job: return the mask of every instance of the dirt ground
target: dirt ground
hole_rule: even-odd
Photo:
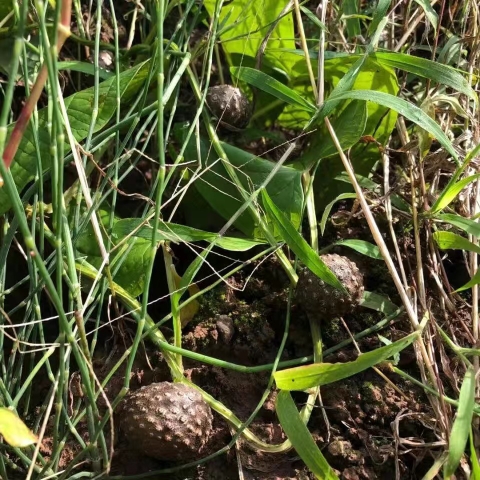
[[[421,390],[387,371],[382,372],[391,380],[391,384],[374,371],[369,370],[352,378],[321,387],[321,400],[315,407],[309,423],[311,433],[331,466],[338,471],[340,478],[352,480],[361,479],[422,478],[432,463],[436,449],[425,445],[436,441],[434,416],[428,409],[428,401]],[[230,362],[248,366],[267,364],[275,359],[284,332],[288,281],[274,260],[270,259],[258,267],[254,276],[245,286],[246,271],[229,280],[230,284],[219,288],[205,297],[200,312],[185,330],[183,340],[184,348]],[[234,448],[203,464],[174,473],[156,474],[152,478],[196,479],[201,480],[232,480],[240,478],[260,480],[314,479],[293,449],[281,454],[269,454],[253,450],[240,439]],[[270,372],[241,373],[184,359],[185,375],[227,406],[244,422],[254,410],[267,387]],[[171,463],[160,462],[143,455],[118,434],[115,443],[111,475],[137,475],[177,466]],[[171,380],[161,355],[146,344],[142,354],[138,355],[130,385],[132,390],[151,383]],[[300,308],[293,305],[289,337],[281,360],[292,359],[311,355],[311,344],[308,320]],[[250,427],[263,440],[272,444],[282,443],[286,439],[275,413],[276,392],[273,388]],[[230,442],[232,434],[228,425],[219,415],[214,414],[213,430],[206,447],[201,453],[202,458],[217,452]],[[344,319],[353,335],[382,318],[366,310]],[[327,348],[348,338],[348,333],[339,321],[323,326],[323,340]],[[353,360],[357,355],[353,346],[348,346],[327,357],[325,361],[333,362]],[[407,333],[408,326],[400,320],[382,333],[392,339]],[[124,378],[120,374],[112,379],[105,392],[112,400],[122,387]],[[403,369],[416,368],[412,350],[402,353],[400,360]],[[68,444],[63,452],[61,463],[68,464],[78,452],[78,446]],[[363,352],[380,346],[377,338],[373,336],[358,342]],[[306,394],[296,393],[294,397],[299,407],[306,401]],[[97,373],[100,379],[109,366],[99,361]],[[366,283],[378,280],[377,274],[366,275]],[[41,448],[48,457],[49,437]],[[121,349],[108,362],[112,365],[122,353]]]

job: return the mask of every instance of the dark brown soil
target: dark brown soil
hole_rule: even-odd
[[[421,478],[436,451],[421,446],[428,439],[435,441],[433,417],[426,409],[428,404],[421,391],[391,374],[384,372],[397,387],[397,391],[375,372],[371,370],[347,380],[322,387],[321,398],[311,417],[309,428],[317,444],[342,479],[390,479],[396,472],[402,478]],[[287,308],[286,281],[275,262],[269,261],[257,270],[255,277],[242,291],[235,288],[244,286],[242,274],[230,280],[230,284],[207,296],[197,317],[185,328],[183,342],[184,348],[233,363],[244,365],[260,365],[272,362],[277,354],[283,332]],[[261,480],[306,479],[314,478],[293,450],[280,454],[270,454],[253,450],[241,440],[227,452],[201,465],[163,474],[154,472],[179,465],[154,460],[134,451],[121,437],[116,439],[111,475],[134,475],[152,472],[152,478],[215,480],[237,480],[241,471],[244,479]],[[270,372],[241,373],[184,359],[185,375],[232,410],[244,422],[256,408],[268,384]],[[286,439],[275,413],[276,390],[272,390],[249,428],[263,440],[272,444],[282,443]],[[159,353],[148,351],[138,355],[130,384],[131,390],[153,382],[169,380],[169,373]],[[311,343],[308,323],[302,311],[294,305],[289,338],[281,360],[310,354]],[[213,454],[227,445],[233,439],[228,424],[218,414],[214,414],[213,432],[202,457]],[[340,324],[326,325],[324,339],[327,347],[347,338],[348,334]],[[345,318],[352,332],[358,332],[374,320],[371,313],[361,312],[355,316]],[[354,359],[357,355],[352,347],[346,347],[326,360],[335,362]],[[105,390],[109,399],[113,399],[123,386],[123,378],[119,373]],[[225,329],[216,323],[223,314],[233,319],[233,336],[225,335]],[[61,461],[66,466],[79,448],[74,445],[66,445]],[[100,380],[121,354],[120,350],[107,365],[99,361],[97,374]],[[363,352],[380,346],[377,337],[372,337],[359,342]],[[401,325],[382,333],[392,339],[401,334]],[[297,392],[294,396],[300,408],[307,396]],[[43,453],[48,456],[48,438],[44,444]],[[100,400],[99,406],[105,409],[105,401]]]

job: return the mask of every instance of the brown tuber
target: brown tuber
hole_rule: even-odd
[[[335,254],[325,254],[320,257],[326,265],[336,276],[348,293],[342,291],[326,283],[307,268],[299,272],[299,278],[296,289],[296,297],[299,303],[311,320],[315,319],[320,321],[324,319],[339,317],[351,312],[357,307],[363,297],[364,287],[363,276],[354,262],[350,260],[346,257]]]
[[[209,406],[198,391],[188,385],[177,383],[162,382],[148,385],[143,387],[129,395],[124,402],[121,409],[120,428],[132,448],[150,457],[168,461],[196,459],[207,441],[212,429],[212,414]]]
[[[207,92],[206,101],[208,107],[215,117],[219,119],[221,124],[230,130],[237,131],[246,128],[250,120],[252,112],[251,105],[247,97],[243,94],[239,88],[227,84],[210,87]]]

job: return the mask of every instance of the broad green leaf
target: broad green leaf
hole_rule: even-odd
[[[436,30],[438,26],[438,16],[437,14],[431,5],[429,0],[413,0],[420,5],[420,6],[424,11],[427,18],[430,22],[434,28]]]
[[[225,3],[221,10],[219,20],[221,27],[219,31],[222,46],[230,66],[237,66],[243,64],[242,60],[245,56],[255,58],[263,40],[272,26],[276,25],[270,37],[264,54],[265,60],[273,66],[286,72],[290,71],[296,59],[288,50],[295,48],[295,36],[292,13],[290,12],[280,19],[280,14],[287,3],[276,0],[262,0],[261,2],[252,0],[233,0]],[[204,0],[203,4],[212,18],[216,10],[217,0]]]
[[[448,206],[458,195],[464,188],[474,181],[480,178],[480,174],[476,174],[465,178],[449,186],[442,194],[432,207],[428,213],[432,215],[442,210]]]
[[[393,314],[399,310],[399,308],[387,298],[374,292],[365,291],[362,300],[360,304],[363,307],[371,309],[382,313],[388,316]]]
[[[452,156],[458,163],[458,156],[451,142],[436,122],[427,115],[418,107],[398,97],[382,92],[367,90],[353,90],[335,96],[335,101],[339,99],[354,99],[370,101],[387,107],[395,111],[416,124],[433,135]]]
[[[452,225],[460,229],[473,236],[480,237],[480,223],[476,221],[463,217],[457,214],[437,214],[434,218],[441,221]]]
[[[307,101],[295,91],[272,77],[258,70],[246,67],[233,67],[230,69],[232,76],[233,76],[285,102],[298,107],[314,113],[316,109],[314,105]]]
[[[451,249],[471,251],[480,254],[480,246],[474,244],[467,239],[459,235],[452,232],[442,231],[438,231],[433,233],[433,237],[440,249],[444,250]]]
[[[460,391],[458,408],[456,417],[451,430],[449,440],[449,452],[448,459],[445,465],[444,472],[445,477],[448,478],[454,474],[464,453],[471,427],[473,415],[473,410],[475,402],[475,389],[476,385],[475,378],[475,372],[472,365],[467,370],[464,377]]]
[[[477,95],[468,82],[466,76],[462,75],[455,69],[447,65],[420,57],[415,56],[402,53],[388,52],[375,52],[374,56],[379,63],[393,68],[397,68],[402,70],[450,87],[457,91],[466,95],[475,100],[477,99]]]
[[[299,259],[316,275],[328,284],[338,289],[345,291],[345,288],[330,269],[325,264],[320,257],[308,244],[292,224],[287,217],[273,202],[265,191],[262,191],[262,195],[263,203],[269,217],[274,223],[276,227],[280,232],[282,238]]]
[[[317,479],[326,480],[339,480],[334,471],[330,466],[319,449],[303,421],[289,391],[280,391],[276,400],[276,411],[282,427],[297,453]]]
[[[202,165],[210,168],[205,168],[198,179],[193,183],[196,189],[214,210],[226,220],[230,219],[244,203],[236,187],[232,184],[224,167],[203,139],[199,139]],[[269,195],[277,206],[285,213],[296,227],[300,225],[303,200],[303,191],[301,183],[302,173],[290,167],[282,166],[275,176],[266,188]],[[244,188],[249,192],[259,188],[274,167],[273,163],[225,143],[221,144],[230,162],[236,169],[237,174]],[[262,239],[264,234],[247,211],[239,217],[234,225],[249,238]],[[195,140],[191,140],[185,151],[185,160],[190,161],[199,161]]]
[[[357,359],[351,362],[339,363],[320,363],[306,366],[302,366],[276,372],[274,375],[277,387],[282,390],[295,390],[302,391],[314,387],[329,384],[352,376],[388,359],[404,349],[417,339],[419,334],[415,332],[391,344],[366,353],[361,354]]]
[[[0,433],[8,444],[14,447],[23,448],[35,443],[38,441],[37,437],[12,410],[4,407],[0,407]]]
[[[332,180],[343,171],[343,165],[337,154],[332,157],[321,159],[316,173],[314,187],[316,194],[316,201],[317,209],[321,210],[338,195],[347,191],[354,191],[350,183],[344,184]],[[396,95],[398,91],[397,79],[393,70],[380,64],[369,56],[364,62],[356,78],[352,88],[357,91],[365,89],[388,93]],[[363,135],[372,137],[382,145],[386,143],[392,132],[397,118],[397,113],[381,105],[371,102],[367,102],[367,121]],[[356,173],[366,177],[370,174],[371,170],[382,158],[377,144],[358,142],[350,149],[350,158]],[[348,66],[356,57],[340,57],[326,61],[325,73],[329,83],[336,84],[348,70]],[[318,62],[312,62],[315,68]],[[340,108],[345,108],[343,101]]]
[[[25,131],[10,171],[20,192],[35,176],[37,167],[33,127],[31,122]],[[65,99],[65,103],[71,127],[76,140],[81,141],[86,138],[90,126],[94,95],[94,87],[76,93]],[[105,127],[117,109],[116,78],[112,77],[98,86],[99,104],[98,115],[95,128],[95,133]],[[148,63],[142,63],[120,74],[119,82],[120,86],[119,96],[122,104],[128,103],[137,95],[140,88],[147,78],[149,67]],[[44,172],[50,168],[51,160],[51,143],[47,124],[49,120],[47,106],[38,112],[38,134],[40,152],[42,156],[42,165]],[[11,203],[5,189],[0,189],[0,215],[10,210]],[[65,153],[69,152],[70,148],[67,142],[64,148]],[[14,124],[8,126],[8,135],[13,130]]]
[[[343,151],[349,149],[359,141],[365,131],[367,120],[367,107],[366,102],[360,101],[353,101],[348,104],[344,110],[340,112],[339,116],[332,120],[332,124]],[[325,125],[321,124],[317,131],[312,134],[313,138],[308,147],[300,157],[291,163],[300,163],[305,171],[310,168],[319,160],[329,157],[338,153],[337,149]]]
[[[355,199],[357,194],[353,193],[345,193],[339,195],[326,206],[323,212],[320,224],[321,235],[323,236],[325,231],[326,225],[326,223],[330,214],[330,212],[334,204],[339,201],[346,199]]]
[[[377,260],[382,260],[383,258],[377,246],[367,241],[356,239],[346,239],[335,242],[335,245],[344,246],[348,247],[362,254]]]
[[[176,243],[186,243],[200,241],[206,241],[211,242],[216,241],[215,245],[226,250],[235,251],[246,251],[264,242],[242,238],[228,237],[220,237],[215,233],[200,230],[183,225],[172,223],[160,222],[156,237],[156,242],[164,240]],[[112,234],[117,238],[128,237],[126,236],[138,237],[151,240],[152,236],[152,227],[145,223],[144,219],[138,218],[128,218],[116,221]]]
[[[139,295],[143,292],[147,274],[147,267],[153,254],[151,242],[151,238],[130,238],[128,242],[124,242],[124,236],[117,235],[111,238],[113,245],[118,247],[110,257],[110,266],[112,270],[114,281],[128,291],[131,296],[135,297]],[[90,222],[88,221],[78,234],[73,238],[73,243],[78,252],[83,256],[86,256],[88,262],[99,269],[103,262],[97,240]],[[106,232],[108,231],[110,214],[110,208],[107,206],[97,209],[97,212],[102,229],[104,233],[103,237],[105,242],[108,238]],[[118,217],[114,217],[113,228],[119,220]],[[82,225],[84,219],[81,216],[79,224]],[[82,213],[86,213],[85,207]]]

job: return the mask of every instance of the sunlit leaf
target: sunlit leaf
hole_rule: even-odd
[[[440,249],[444,250],[451,249],[471,251],[480,254],[480,246],[474,244],[467,239],[459,235],[452,232],[444,231],[438,231],[433,233],[433,237]]]
[[[424,58],[402,53],[390,52],[375,52],[374,56],[381,64],[402,70],[450,87],[461,93],[466,95],[475,100],[477,99],[477,95],[467,80],[465,75],[460,74],[458,71],[440,61],[432,61]]]
[[[445,478],[450,478],[455,472],[464,453],[470,431],[473,415],[473,410],[475,402],[475,388],[476,388],[474,367],[470,366],[467,370],[464,377],[460,391],[457,414],[450,433],[449,442],[449,455],[444,470]]]
[[[295,91],[272,77],[258,70],[246,67],[232,67],[230,70],[233,76],[285,102],[311,112],[315,112],[315,106],[306,100]]]
[[[447,206],[456,196],[460,192],[455,193],[462,185],[461,183],[459,186],[459,179],[469,164],[480,152],[480,142],[474,148],[469,151],[463,162],[462,166],[455,171],[455,172],[450,178],[446,186],[432,207],[430,211],[431,214],[435,213],[441,210]]]
[[[471,219],[466,218],[461,216],[457,214],[435,214],[435,219],[452,225],[460,229],[473,236],[480,237],[480,223]]]
[[[414,0],[415,2],[419,4],[424,11],[426,16],[434,28],[436,30],[438,26],[438,16],[437,14],[431,5],[429,0]]]
[[[326,460],[316,444],[306,426],[303,422],[289,391],[280,391],[276,400],[276,411],[282,427],[297,453],[317,479],[326,480],[334,480],[338,479],[335,473]]]
[[[480,174],[476,174],[464,178],[456,183],[449,186],[442,194],[432,207],[429,212],[429,214],[434,214],[442,210],[448,206],[458,195],[465,187],[474,181],[480,178]]]
[[[382,260],[383,258],[378,247],[371,243],[363,240],[357,239],[347,239],[336,241],[334,245],[345,246],[354,250],[362,254],[377,260]]]
[[[245,251],[265,242],[242,238],[220,236],[216,233],[199,230],[186,225],[164,222],[160,222],[156,237],[156,241],[166,240],[175,243],[187,243],[199,241],[215,242],[215,245],[226,250],[235,251]],[[146,224],[142,218],[129,218],[119,220],[114,224],[113,233],[119,239],[127,236],[138,237],[151,240],[152,236],[152,227]]]
[[[355,99],[368,101],[383,105],[394,110],[419,126],[434,136],[451,155],[458,162],[458,156],[451,142],[436,122],[427,115],[418,107],[401,98],[382,92],[367,90],[352,90],[335,96],[334,102],[340,99]],[[327,100],[327,103],[331,100]]]
[[[38,438],[11,409],[0,407],[0,435],[2,435],[7,443],[12,446],[21,448],[26,447],[37,442]]]
[[[286,4],[277,0],[262,0],[261,2],[249,0],[232,0],[224,3],[219,16],[219,20],[221,27],[218,32],[221,40],[220,44],[226,55],[228,63],[232,66],[243,65],[243,58],[248,57],[255,58],[264,38],[274,23],[275,27],[271,33],[264,55],[265,62],[288,73],[296,60],[295,56],[287,51],[295,48],[295,37],[292,12],[287,13],[283,18],[280,15]],[[217,8],[217,0],[204,0],[203,4],[212,18]]]
[[[278,388],[284,390],[298,390],[302,391],[316,386],[329,384],[352,376],[388,359],[404,349],[417,339],[419,334],[415,332],[391,344],[360,355],[356,360],[350,362],[330,364],[332,363],[321,363],[305,366],[297,367],[276,372],[274,377]]]

